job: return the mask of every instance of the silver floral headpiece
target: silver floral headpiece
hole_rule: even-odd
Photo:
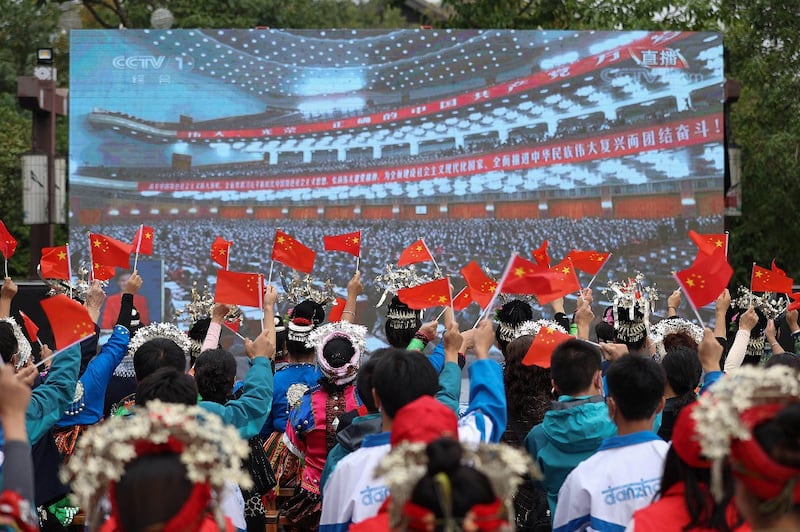
[[[297,304],[305,300],[311,300],[323,306],[332,302],[336,299],[333,285],[330,279],[326,279],[321,288],[317,288],[314,284],[315,280],[312,276],[306,274],[303,279],[298,272],[293,270],[291,278],[287,279],[287,276],[282,271],[280,275],[285,294],[281,297],[281,301],[288,301],[294,304]]]
[[[306,339],[306,346],[310,348],[315,348],[320,354],[326,340],[334,336],[346,337],[357,351],[361,353],[366,353],[366,339],[367,329],[365,326],[351,323],[346,321],[338,321],[322,325],[311,331]]]
[[[414,264],[404,267],[398,267],[393,264],[387,264],[383,273],[376,276],[374,282],[378,289],[383,289],[383,293],[375,307],[381,307],[389,294],[396,295],[400,289],[414,287],[434,280],[443,276],[440,269],[435,269],[433,276],[419,273]]]
[[[73,496],[82,508],[97,508],[99,499],[113,482],[117,482],[124,476],[127,464],[138,457],[137,444],[144,442],[155,444],[178,443],[182,449],[178,453],[186,469],[188,479],[193,483],[207,482],[219,497],[228,480],[245,488],[252,486],[252,482],[242,466],[250,451],[247,442],[240,437],[238,430],[227,424],[217,415],[195,405],[171,404],[153,400],[144,407],[137,407],[136,415],[124,417],[111,417],[101,423],[88,428],[79,441],[72,460],[62,467],[60,475],[62,481],[71,485]],[[220,529],[224,529],[224,517],[218,511],[215,517],[219,523]],[[91,516],[93,522],[98,516]]]
[[[487,477],[496,496],[503,501],[508,516],[514,516],[513,498],[519,486],[527,475],[537,480],[543,478],[539,469],[528,454],[507,444],[490,444],[480,443],[475,451],[462,446],[462,463],[478,471]],[[403,516],[402,511],[405,504],[411,497],[413,490],[426,473],[428,468],[428,460],[426,452],[426,444],[404,442],[391,450],[376,467],[375,476],[383,479],[391,494],[390,521],[392,529],[402,526]]]
[[[768,319],[774,319],[787,310],[789,302],[785,297],[780,297],[776,294],[766,292],[759,294],[752,293],[746,286],[738,286],[738,297],[731,301],[732,306],[745,309],[751,306],[758,310]]]
[[[722,466],[725,459],[729,454],[732,440],[746,440],[752,437],[749,429],[742,419],[742,413],[755,406],[778,402],[795,402],[800,400],[800,382],[797,371],[785,365],[776,365],[769,368],[763,368],[755,366],[742,366],[719,380],[705,393],[699,397],[691,415],[696,424],[696,430],[703,455],[712,461],[712,492],[719,501],[724,492],[722,478]]]
[[[128,355],[132,356],[145,342],[158,338],[163,338],[174,341],[183,352],[188,355],[191,349],[191,341],[187,334],[180,329],[176,325],[169,323],[156,322],[139,329],[131,339],[128,348]]]
[[[654,306],[654,302],[660,298],[656,286],[648,286],[644,284],[645,279],[643,273],[637,272],[636,276],[622,282],[614,281],[609,282],[607,288],[600,289],[602,293],[611,299],[613,308],[614,325],[618,337],[629,342],[636,342],[642,339],[647,333],[650,324],[649,318]],[[637,317],[637,310],[642,315]]]
[[[663,357],[666,353],[664,345],[664,339],[669,335],[683,333],[688,335],[699,345],[703,338],[703,330],[700,326],[682,318],[670,318],[668,319],[663,319],[651,327],[650,336],[656,346],[659,354]]]
[[[512,340],[526,335],[535,336],[538,334],[542,327],[550,328],[565,334],[570,333],[559,324],[551,320],[541,319],[537,320],[526,321],[520,324],[516,329],[516,336],[513,337]]]
[[[11,327],[18,346],[18,361],[15,366],[16,369],[20,369],[27,363],[31,356],[32,352],[31,344],[30,343],[23,333],[21,326],[11,317],[1,318],[0,321],[8,323]]]

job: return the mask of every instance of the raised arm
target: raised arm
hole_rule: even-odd
[[[360,271],[356,271],[356,272],[347,284],[347,290],[348,294],[344,309],[342,312],[342,321],[346,321],[351,323],[355,323],[356,315],[355,311],[358,297],[363,292],[363,286],[361,282],[361,276]]]
[[[18,289],[17,285],[13,281],[10,277],[6,277],[2,286],[0,289],[0,319],[10,317],[11,302],[17,293]]]

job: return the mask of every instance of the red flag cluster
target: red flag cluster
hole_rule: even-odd
[[[572,292],[578,292],[581,287],[574,268],[566,259],[550,268],[544,269],[533,263],[515,255],[505,276],[501,281],[500,293],[535,295],[540,304],[546,304]]]
[[[792,293],[793,279],[787,276],[783,270],[777,267],[773,259],[771,269],[767,269],[754,264],[751,276],[751,292],[773,292],[787,294]]]

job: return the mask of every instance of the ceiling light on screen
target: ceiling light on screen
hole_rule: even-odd
[[[304,70],[302,78],[295,87],[295,94],[302,96],[316,96],[334,93],[339,94],[362,90],[366,83],[364,73],[361,68],[349,68],[326,69],[315,68]]]

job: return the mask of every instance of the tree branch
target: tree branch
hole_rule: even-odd
[[[96,21],[102,26],[106,28],[116,28],[116,25],[110,24],[106,22],[92,6],[90,1],[84,1],[83,4],[87,9]],[[98,2],[105,7],[109,7],[102,2]]]

